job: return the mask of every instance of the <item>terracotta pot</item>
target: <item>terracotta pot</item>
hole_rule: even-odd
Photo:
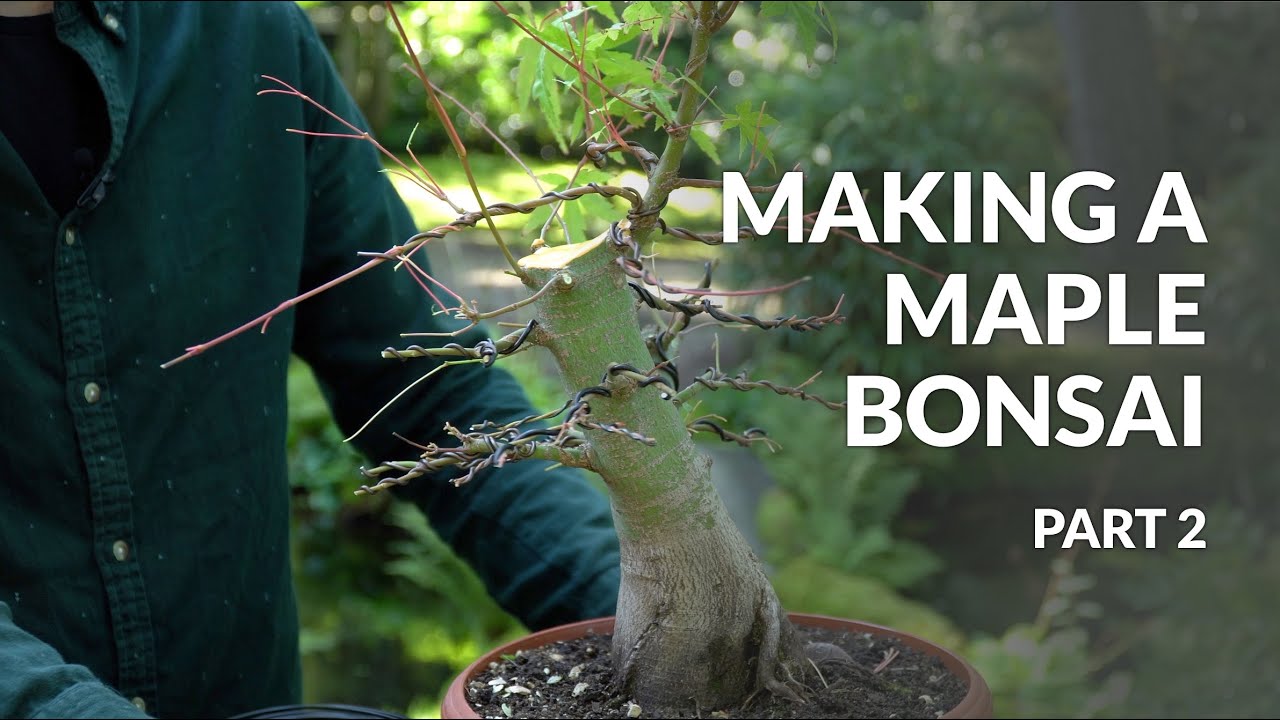
[[[340,704],[313,704],[309,705],[293,705],[269,707],[234,716],[231,720],[280,720],[317,719],[324,718],[330,720],[405,720],[405,716],[387,712],[373,708]]]
[[[868,633],[896,638],[907,646],[938,658],[954,674],[967,683],[969,691],[957,705],[941,717],[986,719],[993,717],[992,697],[988,686],[977,670],[960,657],[945,649],[913,635],[880,626],[825,616],[791,613],[792,622],[800,626],[816,627],[855,633]],[[581,638],[591,631],[600,634],[609,634],[613,631],[614,617],[607,617],[550,628],[521,638],[492,650],[471,664],[451,683],[441,707],[442,717],[447,720],[480,718],[466,699],[465,689],[471,679],[503,656],[517,651],[537,648],[556,642]]]

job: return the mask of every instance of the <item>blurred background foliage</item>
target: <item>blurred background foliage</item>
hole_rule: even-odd
[[[907,438],[890,448],[844,448],[845,418],[768,394],[716,393],[705,402],[737,427],[764,425],[783,450],[748,452],[765,481],[750,521],[783,601],[793,610],[848,616],[913,631],[960,651],[985,673],[1002,717],[1217,716],[1229,705],[1240,716],[1267,716],[1280,709],[1275,655],[1280,639],[1272,608],[1280,587],[1280,546],[1267,534],[1280,496],[1280,425],[1206,427],[1206,449],[1174,472],[1151,448],[1128,450],[1104,468],[1084,451],[934,449]],[[1280,262],[1274,189],[1280,186],[1280,98],[1265,79],[1280,63],[1280,5],[1204,2],[1078,4],[963,2],[840,2],[824,6],[837,35],[800,42],[815,29],[748,1],[719,40],[705,79],[721,109],[749,99],[779,120],[770,141],[780,171],[799,163],[809,175],[807,208],[816,209],[831,171],[855,170],[878,225],[880,173],[902,171],[907,188],[927,170],[997,171],[1022,198],[1032,169],[1055,177],[1104,161],[1135,177],[1161,167],[1185,172],[1210,238],[1212,251],[1181,257],[1210,278],[1202,313],[1214,330],[1209,348],[1190,359],[1207,377],[1205,416],[1261,417],[1274,402],[1277,284],[1269,278]],[[295,562],[303,622],[308,700],[357,703],[433,717],[447,682],[480,652],[522,632],[415,512],[352,495],[361,459],[344,446],[305,366],[291,372],[291,469],[295,487]],[[660,249],[672,272],[699,275],[701,259],[717,258],[720,280],[751,287],[808,275],[810,283],[748,306],[760,315],[825,310],[842,294],[848,324],[831,332],[765,336],[725,333],[707,350],[681,358],[695,372],[718,359],[760,377],[799,382],[821,369],[814,393],[843,399],[845,374],[888,374],[905,386],[939,371],[970,376],[1027,372],[1121,374],[1184,366],[1149,352],[1120,353],[1090,338],[1052,355],[1020,347],[956,348],[926,341],[889,347],[884,340],[884,274],[906,271],[926,301],[929,277],[849,240],[799,248],[773,241],[714,249],[669,244]],[[402,2],[395,6],[434,81],[458,100],[452,120],[468,144],[486,197],[514,200],[537,195],[535,186],[483,127],[488,126],[548,184],[563,183],[577,168],[540,110],[516,92],[524,35],[487,2]],[[331,47],[336,66],[385,147],[413,148],[447,189],[466,186],[440,127],[429,119],[424,91],[409,73],[381,2],[301,2]],[[1030,508],[1153,502],[1204,506],[1211,553],[1030,552]],[[1000,271],[1075,267],[1070,244],[1050,242],[1030,250],[1014,226],[999,246],[926,245],[907,226],[901,253],[940,273],[967,273],[979,286]],[[432,255],[445,278],[494,303],[503,298],[490,241],[463,235]],[[508,362],[541,410],[561,405],[559,384],[533,353]],[[690,191],[671,206],[680,224],[718,230],[719,197]],[[704,154],[688,158],[685,175],[717,178],[721,169],[747,170],[751,158],[720,136],[718,165]],[[950,235],[950,175],[931,196],[930,213]],[[415,217],[424,223],[450,219],[402,184]],[[549,221],[542,215],[504,225],[532,240]],[[613,219],[596,206],[576,219],[588,232]],[[665,65],[682,68],[684,48],[672,42]],[[643,130],[633,137],[654,150],[661,138]],[[614,176],[589,165],[579,182]],[[1144,258],[1115,256],[1119,267],[1140,266]]]

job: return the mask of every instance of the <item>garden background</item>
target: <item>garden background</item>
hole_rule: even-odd
[[[1280,427],[1270,422],[1276,395],[1277,208],[1271,196],[1280,186],[1280,95],[1274,92],[1280,5],[1225,2],[1140,3],[842,2],[825,5],[835,37],[791,14],[740,10],[707,73],[721,109],[748,100],[777,120],[771,140],[779,169],[804,165],[815,209],[830,171],[853,170],[865,188],[877,188],[879,172],[902,171],[908,188],[925,170],[997,170],[1011,185],[1042,169],[1052,180],[1076,169],[1112,169],[1125,178],[1176,168],[1186,176],[1211,243],[1207,249],[1165,252],[1160,261],[1208,274],[1201,312],[1210,337],[1206,347],[1171,355],[1168,349],[1107,347],[1104,336],[1086,335],[1051,353],[1006,342],[973,349],[922,342],[890,347],[884,343],[884,274],[911,271],[850,241],[790,247],[779,237],[719,248],[666,243],[661,260],[669,282],[695,282],[711,258],[739,285],[809,275],[813,280],[779,298],[734,299],[731,309],[761,314],[820,309],[845,294],[845,325],[797,337],[722,332],[714,344],[679,358],[692,374],[721,359],[728,368],[746,360],[754,375],[793,378],[824,372],[814,386],[840,399],[849,373],[889,373],[904,386],[941,371],[979,379],[988,374],[1156,374],[1162,391],[1189,367],[1205,375],[1205,446],[1184,453],[1136,441],[1108,452],[1021,447],[934,449],[906,441],[885,449],[845,448],[845,417],[767,394],[715,398],[715,412],[768,429],[783,451],[709,444],[725,501],[768,565],[780,597],[791,610],[847,616],[919,633],[967,656],[989,680],[1001,717],[1268,716],[1280,711],[1280,627],[1273,608],[1280,593],[1280,545],[1272,532],[1280,490]],[[290,373],[290,454],[295,503],[294,545],[308,700],[377,706],[419,717],[435,716],[447,682],[478,654],[523,632],[411,508],[354,494],[363,460],[346,447],[304,365]],[[531,181],[481,126],[490,128],[541,176],[571,176],[580,156],[546,109],[519,97],[515,80],[531,44],[490,2],[404,2],[395,4],[435,83],[458,100],[452,107],[486,198],[516,200],[537,195]],[[452,195],[467,198],[466,181],[412,74],[381,2],[303,2],[382,145],[413,150]],[[1038,551],[1031,544],[1032,507],[1202,507],[1209,518],[1203,551]],[[1130,246],[1150,199],[1120,187],[1105,200],[1117,206],[1119,238],[1083,260],[1078,248],[1061,241],[1032,249],[1016,232],[998,246],[925,245],[908,231],[901,253],[936,270],[989,278],[996,272],[1147,267]],[[491,308],[518,297],[491,239],[478,231],[430,245],[435,274],[465,297]],[[505,360],[541,410],[561,405],[558,381],[532,352]],[[690,189],[672,197],[676,219],[691,228],[720,229],[718,192]],[[405,182],[400,189],[424,228],[449,219]],[[746,169],[752,158],[725,142],[716,146],[726,168]],[[946,233],[952,206],[945,182],[930,210]],[[526,245],[543,223],[505,225]],[[798,50],[806,33],[819,39],[811,59]],[[684,64],[676,41],[666,65]]]

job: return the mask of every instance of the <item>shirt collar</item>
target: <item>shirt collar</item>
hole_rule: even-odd
[[[77,15],[75,5],[79,5],[83,15],[93,18],[93,24],[118,42],[123,43],[126,39],[126,34],[123,22],[123,0],[99,0],[92,2],[56,2],[54,11],[55,19],[60,23],[69,21]]]

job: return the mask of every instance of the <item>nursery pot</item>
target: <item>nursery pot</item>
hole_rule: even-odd
[[[967,685],[968,691],[961,701],[941,718],[993,718],[993,708],[991,692],[985,681],[969,663],[948,650],[913,635],[877,625],[818,615],[790,613],[791,621],[798,626],[821,628],[850,633],[867,633],[895,638],[906,646],[938,658],[948,670]],[[591,632],[602,635],[613,633],[614,617],[607,617],[554,627],[528,635],[498,647],[479,658],[454,679],[448,689],[441,707],[442,718],[449,720],[480,718],[466,699],[466,687],[473,678],[502,657],[523,650],[538,648],[555,642],[579,639]]]

